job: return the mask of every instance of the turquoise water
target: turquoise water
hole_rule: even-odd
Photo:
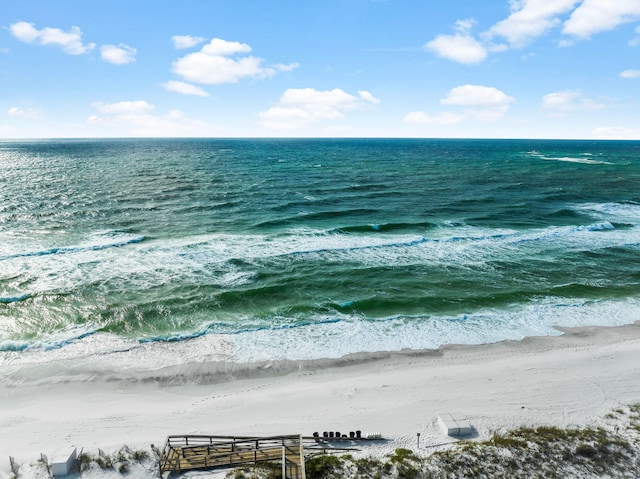
[[[191,140],[65,140],[0,142],[0,349],[5,359],[68,348],[91,337],[93,342],[116,337],[134,344],[182,342],[206,335],[219,335],[235,347],[238,359],[334,357],[354,352],[429,348],[452,342],[473,344],[540,334],[556,334],[552,326],[628,324],[640,318],[640,142],[465,140],[217,140]]]

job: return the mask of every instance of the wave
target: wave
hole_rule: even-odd
[[[31,298],[31,294],[27,293],[18,296],[8,297],[0,297],[0,304],[6,304],[25,301],[26,300],[30,298]]]
[[[593,155],[590,153],[583,153],[581,157],[572,157],[548,156],[539,152],[535,150],[528,152],[527,154],[532,157],[539,158],[546,161],[554,161],[576,163],[582,164],[601,165],[611,165],[614,163],[603,160],[596,160],[591,158]]]
[[[634,226],[640,221],[640,204],[632,202],[627,203],[575,204],[568,209],[578,213],[571,222],[589,215],[599,221],[582,225],[562,226],[550,226],[538,229],[502,229],[468,225],[457,222],[433,223],[428,221],[412,223],[389,223],[353,224],[331,229],[291,228],[276,234],[212,234],[175,239],[155,240],[149,242],[135,254],[109,258],[110,265],[119,269],[124,274],[138,271],[142,275],[152,273],[156,269],[164,270],[169,263],[177,272],[182,268],[196,272],[204,265],[221,265],[225,268],[219,271],[231,282],[250,280],[252,272],[246,271],[246,267],[256,266],[255,262],[265,259],[308,254],[390,249],[418,247],[422,245],[447,245],[455,243],[482,243],[479,255],[493,244],[542,241],[551,238],[568,238],[579,235],[582,240],[585,233],[613,231],[620,230],[617,225],[622,225],[632,240],[635,236]],[[15,258],[67,254],[115,248],[144,241],[146,236],[117,232],[113,232],[85,244],[0,256],[0,260]],[[601,243],[607,243],[605,237],[592,236]],[[611,246],[618,244],[617,237],[612,236]],[[85,263],[92,258],[83,257]]]
[[[611,218],[611,221],[632,222],[636,223],[636,222],[640,221],[640,203],[632,201],[627,201],[623,202],[601,203],[586,203],[574,205],[573,208],[581,213],[585,213],[598,218]]]
[[[233,343],[235,356],[239,361],[256,361],[272,359],[317,359],[329,357],[339,357],[360,352],[434,349],[446,344],[477,344],[542,335],[557,335],[556,325],[566,326],[605,325],[609,326],[634,323],[640,310],[640,303],[636,298],[618,301],[591,301],[578,298],[538,297],[535,301],[499,309],[488,308],[469,313],[453,315],[393,315],[379,318],[375,320],[365,319],[358,315],[335,315],[331,321],[317,321],[294,329],[282,328],[273,329],[265,328],[248,330],[226,338]]]
[[[301,211],[294,215],[262,221],[255,224],[255,228],[263,228],[274,227],[302,222],[330,220],[335,220],[339,218],[349,217],[369,216],[378,212],[376,210],[365,208],[353,208],[355,209],[339,210],[334,210],[314,212]]]
[[[151,239],[131,252],[109,254],[53,257],[26,272],[22,264],[6,264],[5,278],[0,277],[0,304],[25,303],[21,314],[30,314],[30,307],[39,314],[57,314],[55,327],[96,315],[114,327],[106,330],[133,337],[149,331],[168,331],[167,322],[154,329],[149,321],[165,321],[165,314],[176,317],[174,333],[149,334],[154,340],[179,341],[215,333],[246,332],[244,328],[270,329],[277,315],[290,318],[283,329],[302,325],[310,317],[315,325],[321,313],[326,320],[351,315],[359,319],[397,312],[445,311],[429,301],[427,292],[418,293],[418,285],[435,288],[440,278],[464,293],[466,288],[482,289],[485,281],[495,285],[494,303],[504,306],[511,300],[517,303],[529,302],[534,293],[518,296],[516,291],[530,291],[513,283],[532,281],[531,292],[540,284],[539,294],[549,294],[558,282],[535,279],[546,275],[567,276],[556,263],[571,268],[574,260],[577,275],[582,261],[604,279],[608,273],[603,258],[613,258],[616,263],[640,246],[640,204],[634,202],[577,204],[570,207],[597,220],[583,224],[532,229],[499,229],[455,223],[390,223],[377,228],[354,225],[354,231],[293,229],[273,235],[239,234],[214,234],[174,239]],[[74,249],[88,251],[143,241],[144,237],[113,231]],[[366,287],[383,289],[395,285],[389,296],[370,299],[368,294],[357,295],[339,285],[360,282]],[[212,316],[241,319],[239,315],[252,312],[257,316],[253,326],[208,322]],[[479,293],[457,302],[473,309],[486,304]],[[0,350],[18,350],[26,348],[23,343],[8,342]],[[40,338],[37,340],[60,348],[67,341]],[[26,300],[55,292],[46,302]],[[403,296],[403,274],[412,290]],[[577,287],[556,290],[567,294],[581,290]],[[538,270],[537,261],[552,265]],[[113,313],[117,309],[127,310],[127,315]],[[299,296],[292,300],[292,292],[300,290]],[[69,335],[69,341],[78,340],[75,333]],[[0,336],[11,341],[19,337]]]
[[[549,161],[557,161],[575,163],[585,164],[600,165],[612,165],[613,163],[601,160],[594,160],[586,158],[564,157],[545,157],[542,159]]]
[[[343,321],[342,319],[336,318],[323,318],[325,319],[312,320],[289,323],[261,325],[246,325],[239,328],[237,324],[216,322],[208,325],[204,328],[190,333],[180,333],[149,337],[137,339],[141,343],[166,342],[174,342],[198,338],[209,334],[226,335],[236,335],[266,331],[273,331],[290,330],[298,328],[304,328],[326,324],[331,324]]]
[[[431,265],[446,264],[451,267],[475,264],[496,259],[504,255],[514,258],[532,256],[548,249],[575,248],[586,250],[637,244],[640,232],[635,226],[640,218],[640,205],[627,205],[620,210],[613,207],[581,206],[575,207],[598,218],[598,222],[571,226],[554,226],[538,229],[506,229],[486,228],[455,223],[437,225],[426,222],[415,225],[401,223],[351,227],[327,230],[293,229],[277,235],[248,235],[218,234],[171,240],[152,240],[134,254],[82,259],[41,265],[45,269],[30,281],[30,292],[67,291],[91,284],[142,291],[179,281],[183,284],[205,285],[223,288],[238,288],[264,279],[267,271],[283,272],[281,268],[307,264],[316,268],[318,261],[356,265],[369,268],[375,266],[390,267],[416,264]],[[18,290],[25,279],[15,280],[9,291]],[[638,218],[633,220],[629,207],[637,210]],[[612,210],[622,213],[614,216],[602,212]],[[308,263],[300,263],[298,258],[308,256]],[[529,248],[521,251],[513,248],[519,245]],[[126,242],[140,241],[143,237],[132,238]],[[420,234],[411,234],[416,230],[422,230]]]
[[[93,335],[97,333],[96,329],[88,331],[84,330],[81,332],[74,332],[68,333],[62,332],[37,340],[8,340],[0,341],[0,352],[25,352],[31,350],[40,350],[46,352],[64,348],[64,347]]]
[[[139,243],[145,240],[144,235],[135,235],[115,231],[100,234],[97,241],[92,244],[78,245],[74,246],[56,247],[44,250],[11,254],[0,256],[0,261],[26,257],[33,257],[53,255],[60,255],[77,253],[89,251],[97,251],[112,248],[122,247],[131,244]]]
[[[363,225],[351,225],[343,226],[325,231],[329,234],[344,233],[360,233],[383,232],[387,233],[396,232],[404,232],[415,231],[416,229],[425,230],[429,230],[437,227],[438,225],[432,222],[424,221],[425,222],[403,223],[374,223]]]
[[[520,340],[532,336],[548,336],[561,334],[557,327],[614,326],[634,323],[640,313],[640,298],[600,301],[591,301],[578,298],[559,298],[550,296],[539,298],[527,304],[504,309],[485,309],[472,313],[446,316],[394,315],[371,321],[352,315],[323,317],[295,326],[239,328],[227,335],[208,330],[196,335],[179,335],[138,340],[127,340],[103,333],[83,336],[65,348],[52,348],[45,352],[35,347],[27,348],[20,342],[0,342],[0,364],[5,363],[7,370],[20,371],[19,375],[8,374],[5,380],[27,381],[31,378],[43,381],[57,381],[61,378],[85,381],[82,371],[90,378],[128,379],[146,380],[163,378],[172,382],[183,376],[184,381],[201,381],[206,379],[189,373],[193,364],[205,365],[209,375],[221,364],[227,374],[248,368],[254,372],[269,365],[265,361],[326,360],[401,350],[433,350],[449,344],[482,344],[510,340]],[[43,372],[44,363],[50,363],[47,373]]]
[[[412,247],[427,244],[478,243],[496,242],[519,243],[537,242],[549,239],[556,239],[564,237],[569,237],[578,233],[589,232],[597,232],[611,230],[615,230],[615,226],[607,221],[586,225],[559,227],[552,227],[532,232],[509,231],[490,233],[484,233],[472,231],[462,235],[453,235],[440,238],[433,238],[422,236],[414,236],[400,241],[384,241],[385,237],[379,242],[373,242],[369,244],[349,244],[349,235],[344,238],[347,245],[328,245],[315,249],[306,249],[290,251],[282,254],[289,255],[298,255],[333,252],[342,252],[368,250],[393,249],[404,247]]]

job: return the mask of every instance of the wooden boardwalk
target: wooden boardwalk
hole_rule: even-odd
[[[243,437],[217,436],[200,436],[187,435],[168,437],[160,459],[160,474],[175,472],[176,473],[195,469],[228,468],[252,465],[263,462],[276,462],[282,464],[283,478],[296,479],[305,479],[304,452],[304,440],[301,436]]]

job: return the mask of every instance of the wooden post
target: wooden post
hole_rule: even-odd
[[[282,447],[282,478],[285,479],[286,479],[286,450],[284,444]]]
[[[48,475],[51,479],[53,477],[50,464],[49,464],[47,456],[45,454],[41,453],[41,457],[40,459],[42,463],[44,463],[45,466],[47,470]]]
[[[302,435],[300,435],[299,438],[299,443],[300,465],[300,472],[299,479],[306,479],[305,459],[304,456],[304,447]]]
[[[10,465],[12,473],[13,473],[16,478],[18,477],[19,467],[20,466],[16,464],[15,459],[14,457],[10,456],[9,457]]]

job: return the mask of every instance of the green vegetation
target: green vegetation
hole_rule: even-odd
[[[526,478],[563,479],[569,477],[594,478],[640,478],[640,403],[624,408],[619,408],[604,417],[610,424],[605,427],[561,428],[552,426],[522,427],[501,434],[495,433],[485,441],[461,441],[447,449],[438,451],[423,457],[408,449],[400,448],[383,458],[344,456],[316,456],[306,462],[307,479],[434,479],[462,478],[477,479],[522,479]],[[280,477],[263,475],[253,467],[227,477],[234,479],[260,479]]]
[[[107,454],[99,449],[98,455],[92,455],[86,452],[82,452],[77,458],[78,469],[81,473],[88,470],[93,467],[97,467],[103,470],[116,470],[122,475],[128,474],[131,470],[131,462],[140,463],[150,458],[149,452],[145,450],[133,450],[127,446],[123,446],[120,450],[112,454]]]
[[[264,462],[252,467],[244,467],[236,469],[227,473],[226,478],[231,479],[282,479],[282,474],[281,465],[268,462]]]
[[[399,448],[384,457],[364,457],[351,454],[314,456],[306,461],[306,478],[311,479],[446,479],[450,478],[481,479],[522,479],[526,478],[563,479],[567,477],[594,478],[640,478],[640,402],[624,408],[619,408],[604,416],[605,423],[602,427],[562,428],[552,426],[522,427],[503,433],[494,433],[489,439],[482,441],[474,440],[460,441],[446,449],[422,456],[409,449]],[[99,450],[97,456],[82,452],[77,458],[80,474],[94,467],[133,477],[132,469],[143,462],[148,470],[157,469],[158,452],[153,447],[149,450],[133,450],[125,446],[114,453],[107,454]],[[281,464],[267,462],[251,467],[238,468],[227,473],[227,479],[282,479]],[[46,466],[47,461],[44,455],[38,463]]]
[[[384,466],[383,462],[378,459],[367,457],[355,459],[354,464],[357,472],[356,477],[367,479],[379,479],[382,477],[382,473]]]
[[[343,468],[344,460],[336,456],[324,455],[316,456],[306,461],[305,465],[306,475],[308,479],[326,479],[340,476],[335,474]]]
[[[637,454],[630,443],[616,435],[601,428],[564,429],[553,427],[526,428],[522,427],[502,435],[495,434],[487,441],[472,443],[468,442],[461,448],[455,448],[432,455],[430,463],[449,474],[455,474],[470,478],[493,477],[536,477],[561,478],[576,475],[570,471],[580,471],[580,477],[599,477],[604,474],[608,474],[612,477],[625,477],[625,473],[639,467]]]

